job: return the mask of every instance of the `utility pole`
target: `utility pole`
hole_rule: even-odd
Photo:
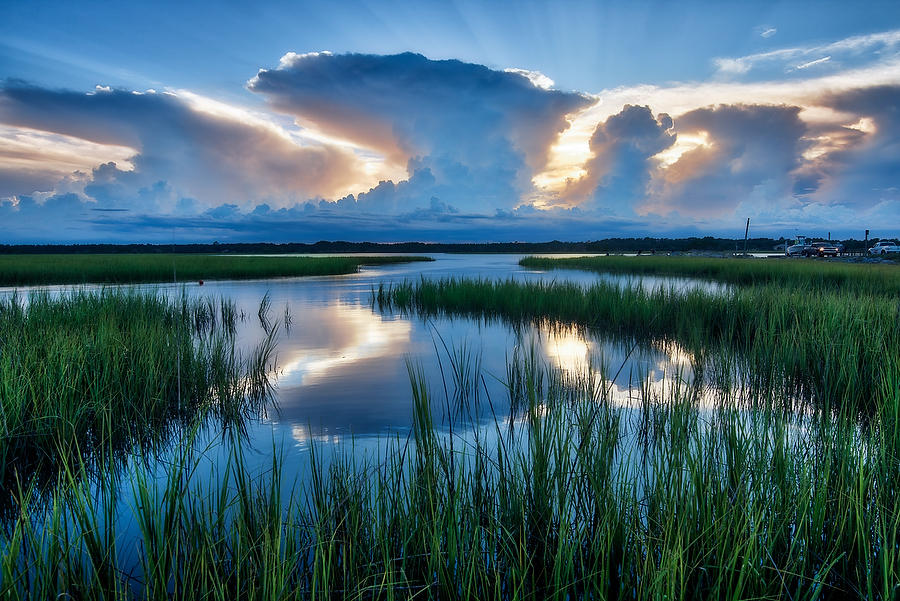
[[[745,231],[744,250],[744,255],[748,254],[747,253],[747,249],[748,237],[749,230],[750,218],[748,217],[747,219]]]
[[[866,256],[868,251],[868,245],[869,229],[865,229],[865,239],[863,251],[863,256]]]

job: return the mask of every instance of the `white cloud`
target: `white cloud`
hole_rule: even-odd
[[[504,70],[506,72],[519,74],[527,78],[535,87],[546,90],[553,89],[555,82],[549,77],[538,71],[514,68],[509,68]]]
[[[714,58],[714,64],[718,72],[733,75],[740,75],[748,72],[751,68],[751,63],[745,60],[728,58]]]
[[[796,66],[795,68],[801,70],[809,68],[816,65],[822,64],[831,60],[831,56],[826,56],[821,58],[804,63]]]
[[[817,99],[826,93],[847,91],[875,86],[900,84],[900,57],[890,61],[864,68],[852,69],[825,76],[791,81],[676,83],[669,86],[645,85],[608,89],[593,95],[595,104],[567,116],[571,126],[561,133],[549,150],[547,166],[533,176],[537,196],[543,196],[564,190],[568,180],[577,180],[585,174],[584,166],[593,156],[589,142],[598,124],[617,113],[626,105],[649,105],[654,112],[668,113],[675,118],[698,108],[720,105],[758,104],[769,105],[792,105],[801,107],[801,117],[805,122],[816,123],[843,124],[851,123],[859,118],[817,104]]]
[[[279,68],[289,68],[299,61],[301,61],[307,58],[322,56],[330,56],[333,54],[329,51],[317,51],[319,52],[298,53],[292,52],[288,52],[281,57],[279,61]]]
[[[777,33],[777,29],[773,27],[769,27],[769,28],[764,29],[759,35],[764,38],[769,38],[773,36]]]
[[[12,85],[0,90],[0,122],[7,126],[0,134],[0,168],[12,166],[20,174],[16,181],[4,176],[3,194],[28,194],[36,190],[47,190],[52,181],[74,171],[93,173],[92,180],[84,189],[89,196],[125,202],[144,202],[148,191],[167,191],[153,196],[167,203],[157,209],[170,210],[178,198],[193,198],[206,207],[223,202],[243,203],[264,200],[278,207],[315,197],[338,197],[377,185],[384,173],[376,160],[362,160],[350,149],[305,141],[283,129],[268,115],[260,114],[185,91],[138,94],[123,90],[96,90],[91,94],[50,90],[22,85]],[[42,187],[32,188],[39,179]]]
[[[872,61],[890,60],[900,48],[900,30],[893,30],[873,34],[854,36],[826,44],[792,47],[738,57],[721,57],[713,59],[713,63],[719,73],[725,75],[743,75],[754,69],[765,66],[823,55],[853,58],[859,58],[863,54],[868,52]]]
[[[800,54],[797,49],[783,49],[763,53],[759,53],[742,57],[731,58],[725,57],[714,58],[713,63],[719,73],[730,75],[740,75],[745,74],[758,65],[762,63],[779,60],[788,60]]]

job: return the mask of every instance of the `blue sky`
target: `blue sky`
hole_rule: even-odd
[[[887,238],[900,236],[900,11],[896,2],[532,2],[382,2],[184,3],[8,2],[0,6],[0,224],[0,242],[272,240],[542,240],[654,235],[739,235],[748,216],[757,235],[779,237],[802,233],[860,237],[864,227]]]

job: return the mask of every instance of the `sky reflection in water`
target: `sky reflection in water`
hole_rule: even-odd
[[[322,451],[317,458],[325,465],[342,456],[377,463],[407,443],[413,412],[409,365],[422,369],[438,409],[445,407],[445,387],[452,396],[453,379],[449,371],[449,355],[463,353],[480,363],[481,398],[491,401],[473,409],[471,428],[453,434],[465,438],[478,431],[482,441],[491,441],[498,431],[491,424],[514,426],[522,417],[511,415],[505,382],[509,360],[533,353],[538,362],[575,377],[590,371],[595,378],[616,378],[606,383],[611,401],[628,413],[640,405],[640,387],[662,395],[671,382],[691,378],[691,357],[676,346],[641,345],[609,339],[576,326],[544,324],[514,327],[503,322],[463,318],[430,318],[380,311],[372,305],[372,291],[378,284],[423,278],[460,277],[509,278],[524,281],[571,281],[587,286],[599,280],[622,284],[637,283],[645,287],[672,286],[683,289],[698,286],[718,292],[727,288],[720,284],[685,278],[632,277],[563,270],[543,272],[519,268],[520,255],[436,255],[436,262],[363,268],[360,273],[347,276],[208,282],[204,285],[162,284],[135,286],[174,296],[224,297],[235,302],[240,319],[235,334],[236,345],[246,357],[266,335],[257,315],[261,299],[268,293],[271,303],[270,320],[278,323],[275,404],[264,417],[247,421],[245,435],[233,440],[210,423],[192,443],[203,458],[192,470],[196,486],[219,481],[229,460],[230,441],[238,439],[248,472],[260,475],[273,467],[273,454],[280,458],[284,486],[282,492],[286,501],[310,475],[310,450],[314,445]],[[162,490],[166,483],[171,462],[188,432],[182,432],[157,458],[145,458],[123,467],[122,482],[143,465],[150,468],[151,479]],[[140,540],[132,509],[136,502],[127,484],[117,499],[118,528],[124,540]],[[136,549],[123,544],[124,562],[137,561]],[[61,294],[72,287],[50,287],[51,294]],[[25,303],[28,291],[20,291]]]
[[[359,275],[252,282],[214,282],[191,292],[226,296],[234,300],[249,318],[239,326],[238,343],[247,351],[264,335],[255,314],[261,297],[268,292],[272,303],[271,318],[281,320],[277,364],[277,408],[264,420],[250,425],[249,435],[255,446],[269,447],[273,438],[293,443],[293,447],[304,451],[311,440],[337,444],[350,438],[365,447],[364,439],[392,434],[406,435],[412,415],[408,364],[422,368],[435,397],[443,398],[444,388],[453,389],[447,354],[464,348],[480,359],[483,388],[496,410],[505,405],[508,396],[503,384],[507,365],[515,352],[526,353],[533,347],[540,361],[574,375],[594,366],[597,376],[619,374],[609,392],[617,404],[630,405],[634,391],[645,380],[657,388],[683,372],[690,374],[690,358],[677,348],[632,347],[573,326],[528,326],[516,328],[504,323],[462,318],[430,318],[379,311],[371,306],[371,290],[380,282],[397,282],[416,278],[465,277],[510,278],[521,280],[572,281],[586,286],[601,279],[621,284],[637,282],[644,286],[702,287],[722,291],[723,285],[684,278],[635,278],[566,270],[544,272],[520,269],[516,255],[438,255],[435,262],[364,269]],[[290,326],[285,328],[285,308],[290,315]]]
[[[431,318],[380,312],[372,306],[372,289],[380,283],[453,276],[574,282],[586,286],[601,280],[623,285],[636,283],[647,288],[669,286],[684,289],[697,286],[719,292],[727,285],[687,278],[610,275],[571,270],[536,271],[517,266],[521,255],[435,255],[435,262],[364,268],[354,275],[270,280],[208,282],[204,285],[158,284],[137,287],[157,289],[168,295],[223,297],[233,300],[244,319],[237,324],[236,341],[243,354],[248,354],[266,335],[256,315],[260,301],[267,293],[271,301],[270,319],[279,323],[275,405],[265,418],[248,423],[245,444],[264,466],[273,449],[284,449],[286,462],[304,455],[312,440],[330,444],[352,442],[359,449],[377,446],[379,436],[406,436],[413,415],[408,364],[422,368],[435,398],[443,398],[445,387],[452,388],[448,354],[463,348],[480,359],[483,391],[498,412],[507,404],[508,394],[503,384],[509,359],[517,352],[528,353],[533,348],[539,361],[575,376],[593,366],[596,377],[618,375],[608,391],[615,404],[633,406],[641,384],[660,392],[676,377],[690,377],[690,357],[678,348],[637,347],[571,326],[527,326],[515,328],[503,323],[463,318]],[[479,417],[486,421],[491,417],[485,408]],[[50,288],[56,294],[69,288],[61,286]]]

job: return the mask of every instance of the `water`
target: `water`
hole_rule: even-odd
[[[616,342],[603,340],[572,328],[559,330],[530,327],[515,332],[509,325],[462,318],[424,319],[414,316],[380,312],[372,306],[372,289],[380,283],[401,282],[420,278],[471,277],[566,281],[587,285],[603,280],[621,284],[636,283],[649,288],[659,286],[725,288],[720,284],[686,278],[642,277],[597,274],[577,270],[529,271],[518,266],[519,255],[435,255],[436,261],[366,268],[353,275],[256,281],[227,281],[188,286],[188,294],[223,296],[233,300],[248,318],[238,326],[238,345],[247,351],[265,335],[256,316],[260,300],[267,293],[271,301],[270,318],[280,322],[277,357],[277,411],[261,423],[251,425],[253,440],[290,440],[297,449],[304,449],[310,440],[339,442],[350,436],[358,439],[407,429],[411,414],[408,364],[419,365],[439,388],[443,388],[439,362],[447,363],[447,353],[463,347],[480,359],[492,395],[504,396],[503,388],[497,380],[505,377],[507,362],[516,348],[525,349],[535,346],[544,362],[564,369],[579,370],[591,361],[619,365],[628,351]],[[662,377],[661,364],[673,364],[664,352],[644,349],[630,356],[619,380],[638,373],[652,372]],[[164,290],[181,292],[181,286],[160,286]]]
[[[276,385],[275,404],[263,419],[248,422],[245,443],[263,465],[273,448],[284,450],[286,463],[304,464],[311,441],[336,446],[351,441],[360,449],[376,446],[379,438],[407,433],[412,415],[409,365],[421,367],[438,394],[454,387],[448,370],[450,355],[463,350],[480,364],[483,391],[495,405],[502,407],[508,394],[503,385],[507,364],[515,352],[530,352],[534,347],[540,361],[575,374],[590,365],[608,366],[609,376],[619,371],[610,393],[625,405],[642,377],[659,386],[690,361],[679,349],[630,348],[576,328],[526,327],[515,329],[506,324],[463,318],[424,318],[396,313],[383,313],[372,306],[372,290],[380,284],[428,278],[463,277],[574,282],[586,286],[601,280],[620,285],[637,284],[645,287],[672,286],[679,289],[698,287],[718,292],[727,288],[725,284],[688,278],[599,274],[578,270],[536,270],[519,267],[520,255],[476,255],[436,254],[435,261],[361,268],[355,275],[240,281],[213,281],[200,284],[159,284],[136,286],[175,296],[185,293],[192,296],[223,297],[232,300],[245,318],[239,322],[235,343],[246,355],[266,336],[257,316],[260,300],[267,294],[271,300],[270,321],[279,323],[276,369],[273,374]],[[70,287],[57,285],[50,290],[59,294]]]
[[[698,287],[718,293],[730,287],[695,279],[598,275],[582,271],[536,271],[519,268],[518,256],[498,255],[438,255],[436,262],[368,268],[347,276],[195,284],[139,286],[176,297],[184,293],[199,297],[223,297],[234,302],[242,318],[237,325],[236,344],[246,354],[267,335],[256,314],[263,296],[270,300],[269,320],[278,323],[275,404],[262,418],[248,420],[244,438],[226,438],[212,422],[192,444],[204,454],[196,465],[190,464],[189,500],[216,493],[231,458],[229,445],[237,439],[249,473],[264,476],[273,464],[273,454],[280,458],[282,502],[305,497],[313,452],[320,465],[349,456],[376,463],[406,448],[413,412],[408,366],[421,369],[435,399],[441,440],[455,442],[458,462],[470,461],[473,440],[490,450],[503,433],[505,448],[526,451],[529,432],[523,414],[510,410],[503,382],[510,358],[534,353],[539,362],[576,377],[594,367],[613,381],[604,381],[613,415],[617,419],[615,455],[610,473],[616,482],[629,482],[637,499],[643,494],[645,482],[657,487],[655,469],[666,475],[666,464],[653,462],[652,452],[672,446],[665,427],[681,423],[677,417],[667,421],[654,418],[652,404],[641,405],[642,393],[665,398],[671,384],[692,379],[695,358],[683,348],[644,341],[639,346],[570,325],[539,324],[516,326],[467,318],[427,318],[381,310],[372,305],[372,291],[378,284],[450,276],[574,282],[585,286],[601,280],[621,285]],[[141,577],[141,533],[135,515],[142,502],[133,492],[138,461],[124,467],[113,509],[119,566],[139,584]],[[462,418],[464,428],[449,432],[442,411],[450,412],[450,404],[441,404],[445,394],[453,396],[456,383],[448,368],[452,362],[463,362],[467,373],[479,375],[481,404]],[[715,390],[704,389],[689,426],[714,433],[735,422],[719,421],[709,405],[715,401]],[[148,456],[150,486],[165,491],[178,441],[160,456]],[[808,448],[802,416],[787,425],[789,447]],[[552,415],[552,401],[537,404],[539,415]],[[644,443],[637,428],[643,411],[647,426]],[[731,465],[724,454],[730,447],[722,445],[720,466]],[[146,504],[164,503],[161,493]],[[93,507],[107,507],[99,494]],[[687,440],[690,445],[700,445],[700,437]],[[748,429],[761,423],[747,418]],[[515,428],[526,437],[510,437]],[[57,294],[68,287],[54,287]]]
[[[164,293],[224,297],[234,301],[246,318],[238,324],[237,344],[246,354],[266,335],[257,316],[260,300],[267,294],[271,302],[270,320],[280,322],[275,372],[275,405],[263,419],[248,421],[242,445],[251,472],[269,469],[273,452],[280,454],[285,481],[304,481],[309,471],[310,448],[313,444],[324,453],[351,453],[379,460],[388,441],[407,438],[413,416],[409,366],[423,370],[434,398],[452,397],[455,386],[450,367],[455,356],[463,355],[479,367],[480,394],[487,402],[474,411],[472,427],[489,429],[497,412],[502,420],[508,415],[507,366],[514,354],[535,353],[539,362],[576,376],[592,365],[609,377],[619,374],[609,386],[610,399],[624,407],[636,405],[641,385],[661,392],[673,378],[690,374],[690,357],[678,348],[636,347],[574,327],[528,326],[514,328],[507,324],[466,318],[425,318],[377,310],[372,305],[372,291],[378,284],[431,278],[470,277],[574,282],[586,286],[602,280],[621,285],[700,287],[715,291],[725,290],[725,285],[696,279],[598,274],[579,270],[534,270],[518,267],[519,255],[434,255],[435,261],[365,268],[352,275],[270,280],[208,282],[204,285],[153,285]],[[218,445],[219,433],[211,428],[199,442],[212,467],[221,466],[228,456],[228,445]]]
[[[379,284],[428,278],[465,277],[567,282],[588,286],[598,281],[647,287],[672,286],[682,290],[697,286],[714,292],[728,289],[724,284],[686,278],[598,274],[577,270],[544,271],[520,268],[520,255],[434,255],[435,261],[364,268],[357,274],[338,276],[176,284],[137,285],[172,296],[224,297],[234,302],[242,319],[237,323],[236,344],[247,355],[267,334],[257,315],[261,299],[268,294],[271,304],[269,319],[278,325],[274,404],[263,417],[247,421],[245,436],[240,439],[248,471],[260,474],[271,467],[273,452],[280,457],[286,497],[296,481],[302,485],[309,475],[311,449],[314,445],[326,462],[344,452],[377,461],[391,444],[401,444],[409,435],[413,413],[409,368],[421,369],[436,400],[453,395],[456,385],[450,366],[454,361],[468,364],[464,370],[480,383],[479,395],[484,401],[467,416],[470,429],[491,435],[490,423],[514,421],[508,406],[507,365],[514,355],[534,354],[539,362],[573,375],[583,374],[591,365],[614,380],[608,386],[610,399],[627,411],[637,406],[640,388],[662,391],[671,381],[690,376],[691,356],[675,346],[632,345],[572,326],[535,325],[515,327],[505,323],[465,318],[426,318],[378,310],[372,303],[372,292]],[[194,475],[196,483],[215,481],[229,458],[229,443],[211,423],[193,444],[205,454]],[[129,482],[137,464],[124,468],[117,512],[117,530],[124,542],[141,538],[132,512],[137,503]],[[159,487],[164,486],[171,458],[165,451],[150,469]],[[139,549],[126,543],[121,549],[125,565],[138,561]],[[53,294],[63,293],[69,286],[50,287]],[[170,451],[174,453],[180,444],[175,440]]]

